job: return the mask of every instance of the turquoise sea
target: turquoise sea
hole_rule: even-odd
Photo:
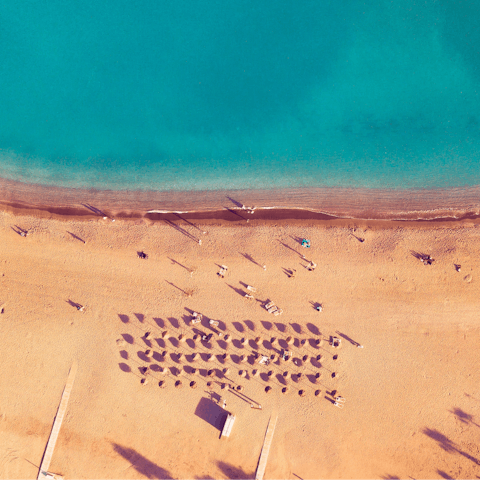
[[[186,0],[179,2],[152,0],[86,2],[78,0],[4,0],[0,6],[0,177],[50,185],[112,189],[186,190],[326,186],[385,188],[431,188],[480,184],[480,0],[401,1],[315,0],[263,2],[256,0]]]

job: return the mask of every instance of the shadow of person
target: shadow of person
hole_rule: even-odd
[[[133,468],[140,474],[149,479],[173,479],[169,471],[157,465],[146,458],[133,449],[125,447],[119,444],[112,442],[112,446],[115,452],[127,460],[131,464],[129,468]]]

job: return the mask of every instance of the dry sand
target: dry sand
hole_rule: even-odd
[[[176,219],[177,229],[164,221],[43,218],[4,211],[0,215],[0,298],[5,312],[0,315],[2,374],[0,378],[0,478],[36,478],[70,366],[76,358],[80,367],[49,471],[71,478],[253,478],[269,418],[279,415],[265,478],[478,478],[480,474],[479,306],[480,222],[436,223],[269,221],[189,223]],[[169,367],[190,365],[185,356],[178,365],[170,354],[191,352],[192,327],[186,325],[192,310],[223,323],[234,339],[227,349],[232,356],[254,351],[238,343],[241,338],[293,336],[298,339],[316,338],[316,327],[326,338],[339,332],[365,346],[360,350],[344,338],[339,351],[325,343],[320,349],[291,347],[295,356],[322,354],[321,365],[282,363],[261,368],[262,376],[250,377],[253,365],[229,363],[229,380],[196,376],[197,389],[189,389],[190,375],[182,377],[183,388],[177,390]],[[215,401],[221,397],[237,418],[229,439],[219,439],[222,411]],[[224,382],[243,385],[245,395],[262,405],[262,410],[251,409],[249,403],[219,386]],[[278,375],[285,371],[306,373],[300,384],[289,379],[290,393],[283,396]],[[175,336],[185,333],[190,340],[177,346],[160,338],[164,330]],[[412,255],[411,250],[431,254],[436,262],[426,267]],[[336,389],[346,400],[344,409],[335,408],[328,393]],[[285,312],[276,318],[262,307],[271,299]],[[153,359],[145,356],[144,332],[152,332]],[[196,341],[196,351],[223,353],[222,344],[214,341],[210,350]],[[201,369],[225,367],[216,359],[209,364],[200,359],[195,366]],[[256,287],[255,301],[242,298],[246,284]],[[139,367],[154,364],[143,387]],[[318,263],[315,272],[308,272],[301,254]],[[230,267],[224,279],[216,276],[221,263]],[[310,238],[313,247],[303,250],[297,239]],[[85,313],[77,311],[68,301],[86,305]],[[15,233],[16,225],[29,231],[27,238]],[[289,326],[289,334],[280,332],[276,323]],[[322,302],[324,311],[318,313],[311,303]],[[316,371],[323,373],[317,384],[311,382]],[[148,254],[148,260],[138,259],[137,250]],[[288,278],[285,270],[296,269],[295,278]],[[247,369],[249,377],[240,377],[237,371]],[[159,367],[169,368],[167,376],[159,373]],[[213,380],[213,394],[205,385]],[[166,388],[157,385],[163,378]]]

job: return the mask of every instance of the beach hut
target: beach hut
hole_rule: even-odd
[[[235,421],[235,415],[228,413],[222,432],[222,436],[229,437]]]

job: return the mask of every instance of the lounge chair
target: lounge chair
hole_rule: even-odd
[[[265,307],[267,310],[273,306],[275,305],[273,301],[268,302],[265,306]]]
[[[225,275],[228,269],[228,267],[224,265],[221,265],[220,267],[220,271],[218,273],[219,276],[223,278],[224,278]]]
[[[282,314],[283,312],[283,310],[282,309],[278,309],[272,313],[276,316],[277,316]]]
[[[337,337],[333,337],[332,340],[331,345],[335,348],[339,348],[341,344],[341,340]]]

